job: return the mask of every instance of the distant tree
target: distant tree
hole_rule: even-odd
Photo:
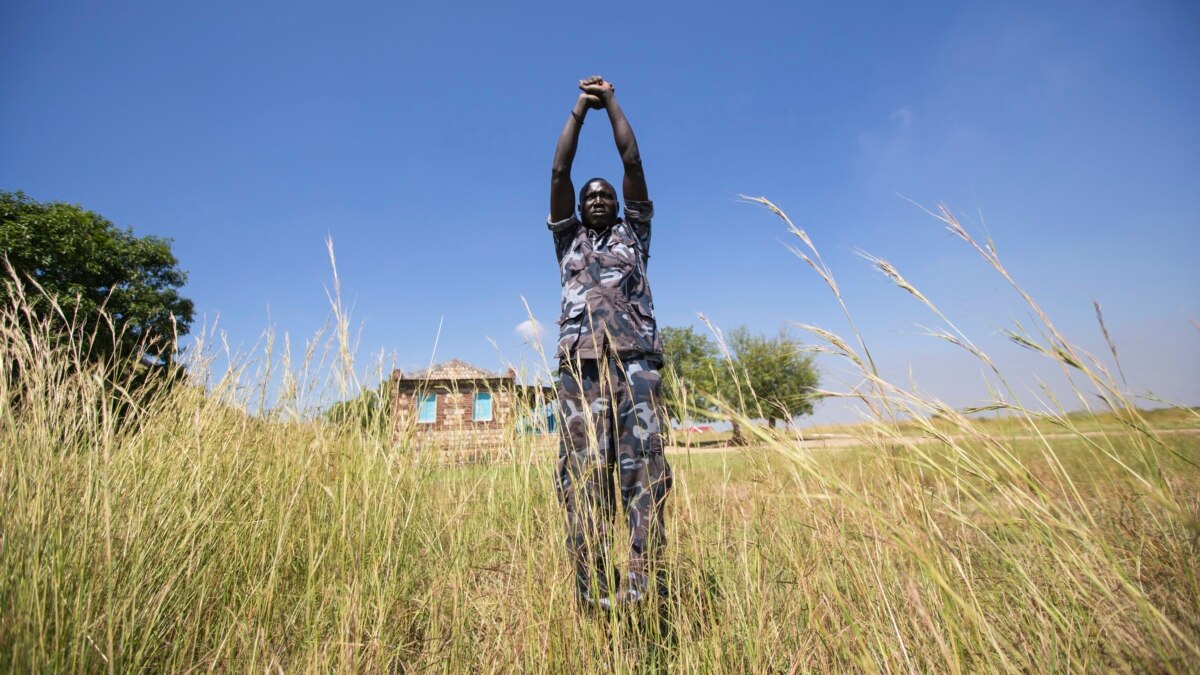
[[[770,427],[774,429],[776,420],[787,422],[798,416],[812,412],[819,375],[811,355],[802,353],[802,344],[784,328],[776,337],[753,334],[743,326],[730,332],[727,342],[733,359],[732,368],[736,377],[729,379],[726,388],[726,397],[732,404],[739,405],[747,416],[766,419]]]
[[[811,413],[820,377],[811,356],[803,353],[800,341],[784,329],[775,337],[753,334],[743,326],[729,332],[726,344],[730,352],[727,359],[714,340],[690,327],[663,327],[660,332],[664,348],[664,403],[668,416],[682,424],[689,420],[711,420],[720,418],[716,400],[733,407],[747,417],[765,419],[773,429],[777,420],[787,422],[800,415]],[[733,423],[733,443],[738,444],[747,441],[736,419]]]
[[[151,236],[136,237],[130,229],[121,230],[100,215],[71,204],[58,202],[40,203],[19,192],[0,192],[0,302],[9,303],[17,292],[17,279],[25,288],[26,302],[40,318],[51,320],[82,347],[88,359],[138,360],[155,365],[169,364],[176,352],[176,338],[187,333],[193,318],[193,302],[178,293],[187,276],[172,253],[169,240]],[[63,314],[60,318],[53,308],[55,302]]]
[[[390,430],[391,418],[391,381],[385,378],[377,387],[364,389],[357,397],[334,404],[321,415],[326,422],[360,428],[365,431],[385,433]]]
[[[663,327],[660,331],[664,349],[663,387],[665,407],[670,418],[681,424],[685,424],[690,420],[705,421],[715,419],[711,396],[719,393],[721,372],[724,368],[717,345],[710,337],[690,327]]]

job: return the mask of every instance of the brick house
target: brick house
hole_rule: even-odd
[[[545,409],[553,394],[553,387],[517,384],[515,371],[511,368],[501,375],[457,359],[453,359],[417,372],[407,374],[397,368],[391,375],[393,428],[397,438],[411,437],[411,447],[444,450],[465,457],[492,455],[512,447],[512,441],[519,427],[542,430],[542,425],[532,421],[530,410]]]

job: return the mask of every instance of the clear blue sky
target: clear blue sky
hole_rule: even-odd
[[[1200,146],[1200,5],[1193,2],[1001,3],[642,3],[83,3],[10,0],[0,10],[0,188],[83,205],[140,234],[172,237],[201,320],[219,322],[232,344],[249,350],[269,323],[299,344],[325,321],[330,272],[323,240],[331,235],[363,354],[387,352],[405,369],[426,365],[441,321],[436,359],[461,358],[491,368],[534,360],[514,327],[527,318],[521,296],[553,333],[559,292],[551,240],[544,226],[553,144],[575,98],[578,79],[598,72],[613,81],[639,140],[657,213],[650,274],[662,325],[691,325],[700,310],[721,326],[773,331],[788,320],[843,330],[846,324],[820,280],[786,250],[783,226],[762,208],[738,202],[738,193],[769,196],[809,231],[840,279],[848,302],[886,374],[905,379],[963,406],[983,398],[979,367],[916,333],[935,320],[853,255],[860,248],[892,261],[1028,387],[1056,371],[998,337],[997,329],[1027,316],[999,278],[906,198],[931,207],[942,201],[992,237],[1016,277],[1045,304],[1060,328],[1091,350],[1104,351],[1090,302],[1101,301],[1134,389],[1200,405]],[[620,165],[605,121],[594,114],[585,127],[574,177],[619,176]],[[841,369],[827,363],[826,385],[837,388]],[[844,418],[841,409],[825,405],[818,419]]]

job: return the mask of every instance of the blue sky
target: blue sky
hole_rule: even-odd
[[[201,319],[219,324],[233,346],[249,351],[268,324],[300,343],[325,323],[331,274],[324,239],[333,237],[343,288],[363,356],[383,352],[408,370],[435,360],[457,357],[492,368],[538,361],[514,329],[532,312],[553,333],[559,294],[551,240],[544,226],[552,148],[584,77],[598,72],[612,81],[637,134],[657,212],[650,274],[662,325],[691,325],[700,311],[719,325],[775,332],[787,320],[846,330],[845,320],[821,281],[787,250],[788,236],[778,220],[737,194],[765,195],[808,231],[839,278],[851,310],[888,377],[908,380],[956,405],[977,404],[984,394],[979,366],[917,333],[935,319],[869,268],[856,249],[887,258],[992,353],[1025,392],[1044,379],[1055,391],[1056,370],[1001,338],[999,329],[1028,316],[1001,279],[917,206],[945,203],[981,236],[991,236],[1016,278],[1043,303],[1060,329],[1091,351],[1105,351],[1090,303],[1101,302],[1134,390],[1200,405],[1200,139],[1200,5],[1186,2],[1012,3],[697,3],[674,7],[643,3],[579,4],[13,2],[0,10],[0,188],[83,205],[136,232],[172,238]],[[585,127],[574,177],[619,176],[620,165],[604,118],[593,114]],[[828,387],[850,376],[834,363],[824,363]],[[845,409],[828,403],[816,420],[845,419]]]

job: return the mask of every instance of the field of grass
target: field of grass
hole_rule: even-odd
[[[930,427],[939,433],[953,436],[961,431],[957,422],[937,417],[924,422],[904,421],[881,425],[871,421],[849,424],[830,424],[768,429],[759,422],[758,436],[750,436],[743,444],[750,442],[761,443],[763,437],[770,437],[777,443],[839,441],[839,445],[850,440],[870,447],[880,436],[915,441],[935,439]],[[1025,418],[1011,416],[981,417],[972,420],[974,430],[998,438],[1021,440],[1034,436],[1058,437],[1093,434],[1119,434],[1131,431],[1128,422],[1119,415],[1109,412],[1076,411],[1062,414],[1031,413]],[[1145,428],[1161,433],[1200,433],[1200,409],[1181,407],[1132,410]],[[676,430],[670,441],[680,450],[697,449],[728,448],[735,445],[732,431],[709,431],[686,434]]]
[[[1039,432],[1044,434],[1114,432],[1129,429],[1124,417],[1111,412],[1074,411],[1063,414],[1031,414],[1027,419],[1011,416],[981,417],[973,421],[976,427],[995,435],[1025,435]],[[1135,411],[1146,427],[1161,431],[1200,429],[1200,409],[1180,407],[1167,407]],[[818,425],[800,429],[800,435],[845,435],[856,437],[872,434],[871,423],[859,424]],[[912,421],[894,424],[893,428],[906,436],[919,437],[928,436],[923,425]],[[934,427],[952,433],[957,429],[957,424],[950,420],[936,418],[929,421]]]
[[[511,456],[490,464],[455,466],[413,451],[377,426],[322,423],[278,405],[271,413],[245,414],[246,369],[208,387],[180,386],[146,399],[111,385],[68,344],[50,342],[13,307],[0,315],[0,671],[512,672],[655,671],[667,672],[932,671],[944,672],[1192,671],[1200,660],[1200,586],[1195,563],[1200,532],[1200,437],[1160,433],[1095,367],[1066,352],[1109,402],[1112,419],[1059,415],[1068,437],[1037,438],[1042,421],[1016,411],[1012,421],[1031,433],[1014,434],[882,383],[863,402],[879,411],[863,446],[834,452],[809,451],[762,433],[751,451],[673,457],[676,480],[668,511],[668,601],[612,615],[588,616],[574,607],[561,511],[552,491],[553,458],[544,444],[514,436]],[[285,393],[307,392],[306,365],[299,365]],[[875,371],[842,340],[830,339],[831,348]],[[912,431],[908,418],[930,442],[901,443]],[[1195,425],[1195,411],[1186,411],[1180,426]]]

